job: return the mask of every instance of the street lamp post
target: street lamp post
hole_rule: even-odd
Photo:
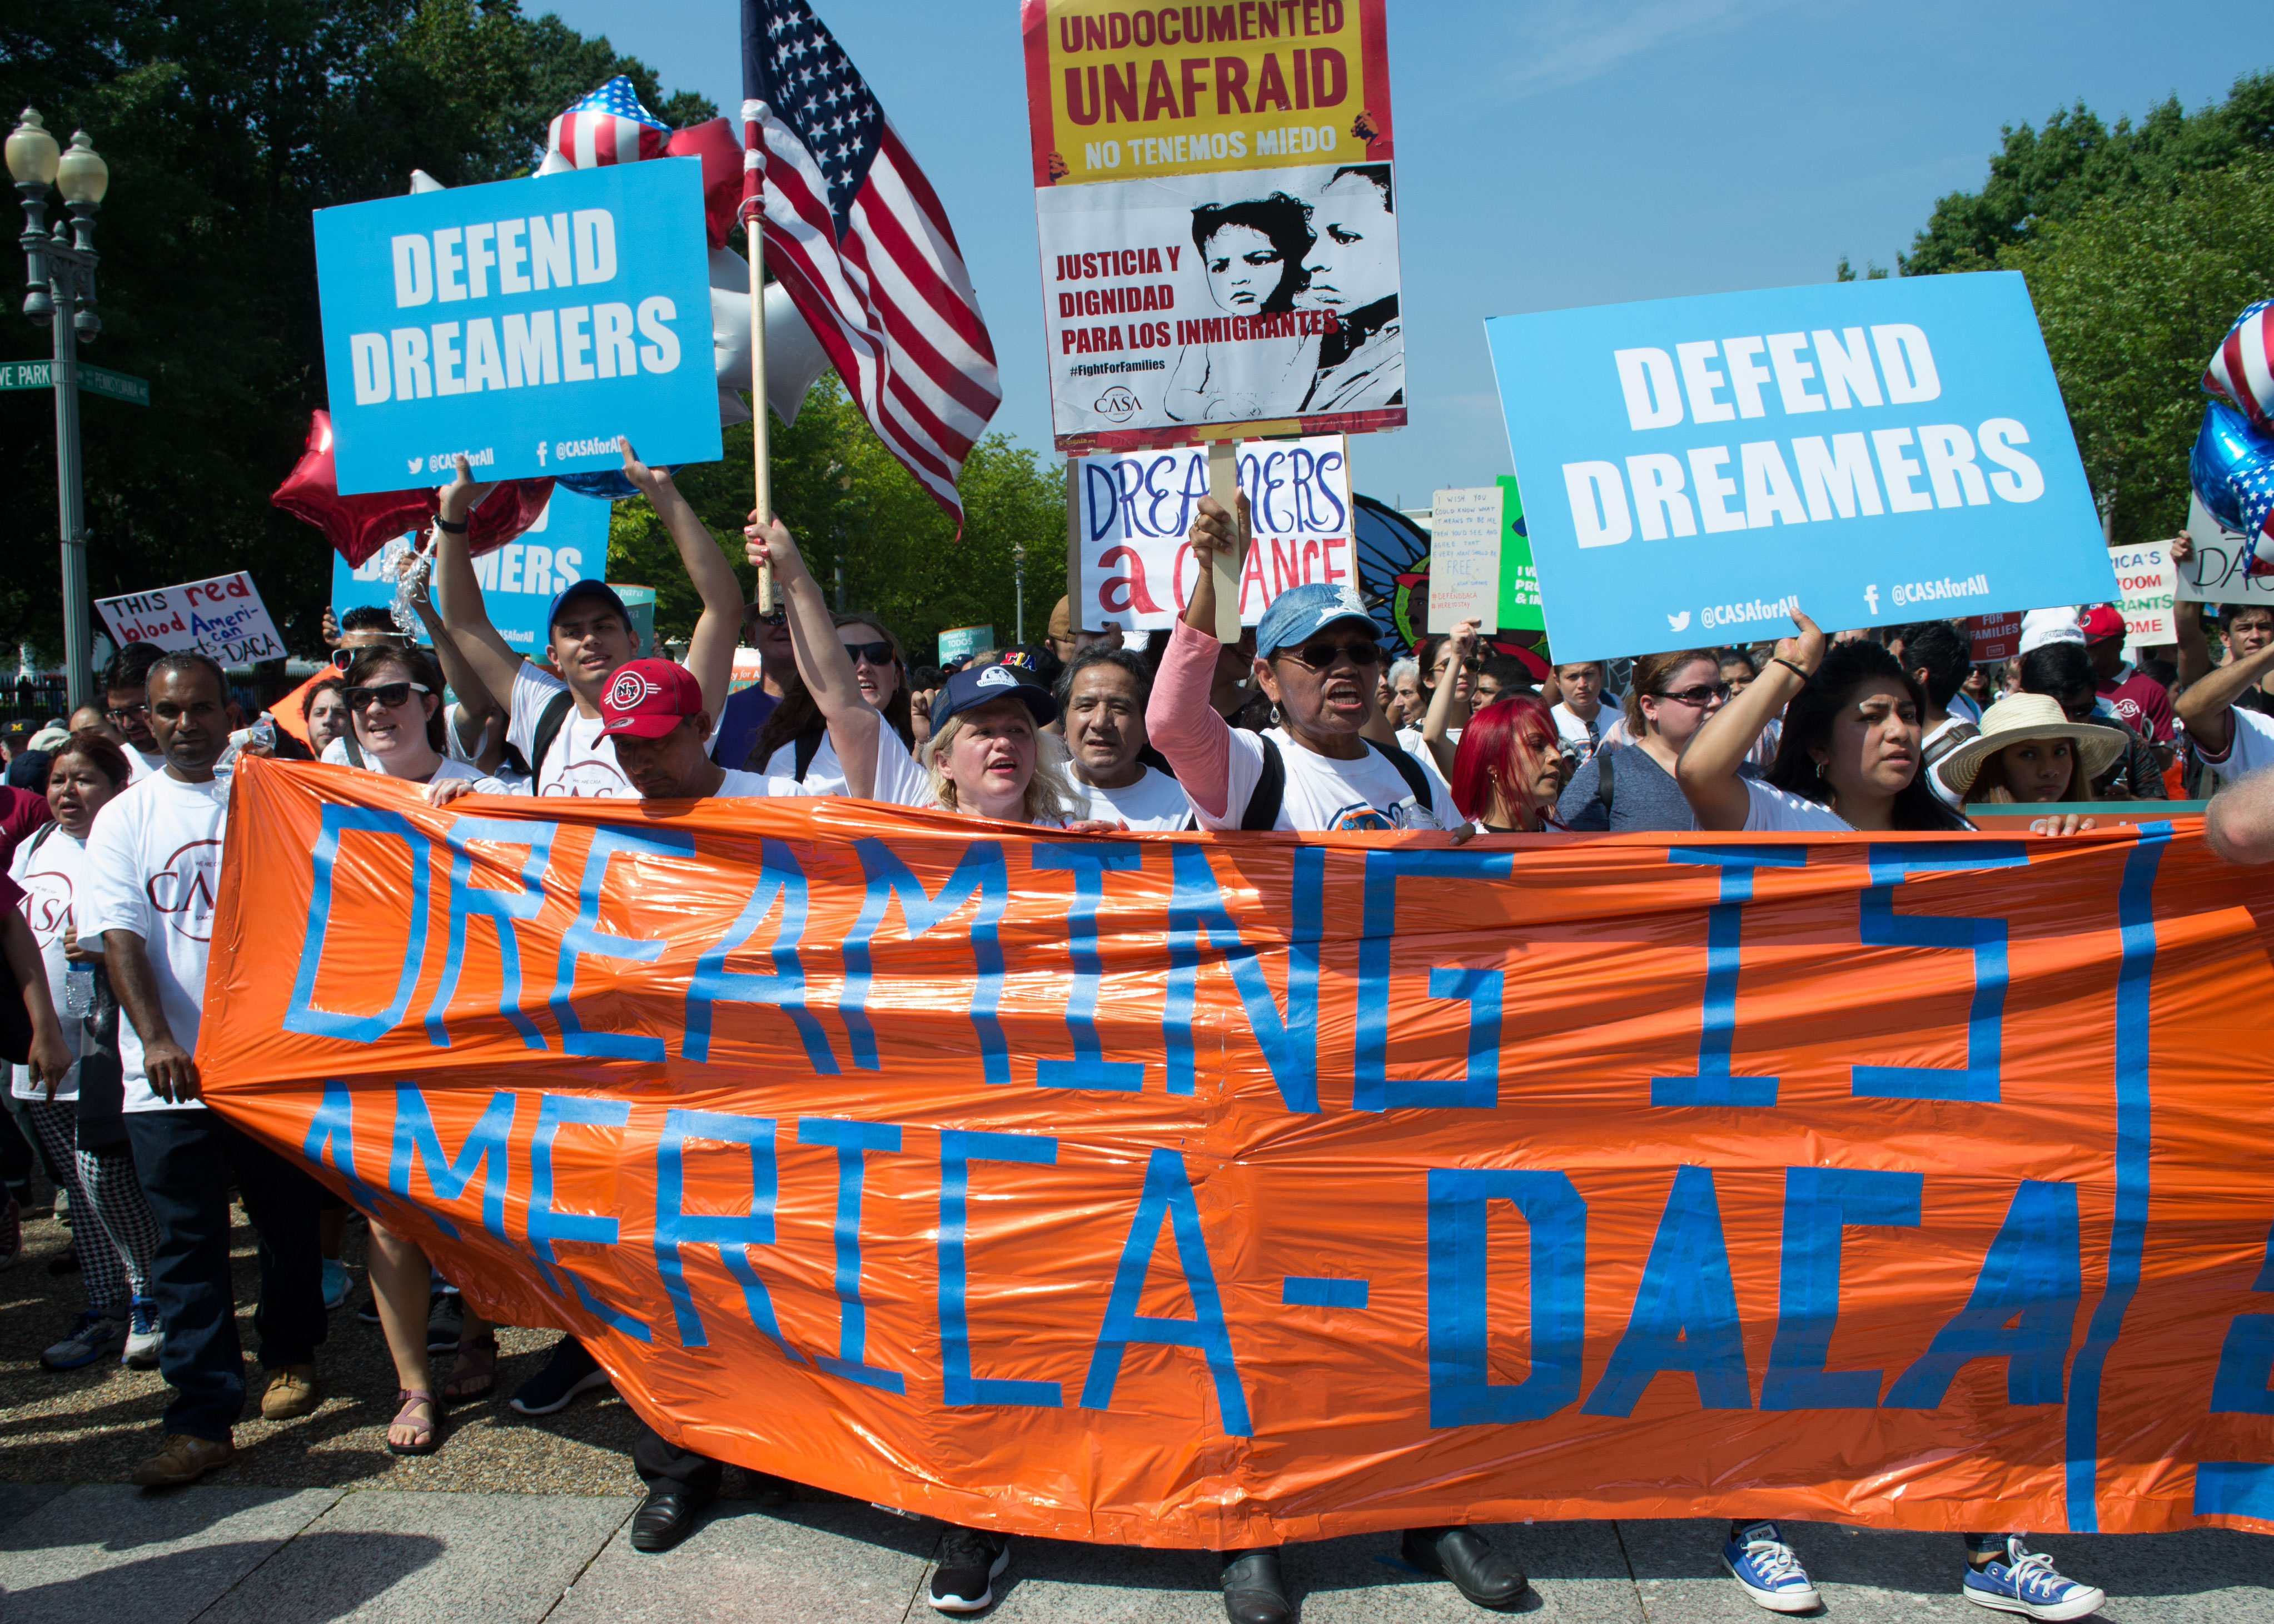
[[[98,335],[102,324],[95,312],[94,225],[108,184],[108,170],[83,131],[75,133],[68,150],[61,150],[35,110],[28,108],[5,143],[5,163],[23,199],[26,226],[19,240],[26,253],[27,291],[22,310],[34,322],[52,327],[54,387],[57,436],[57,481],[68,697],[72,710],[94,701],[88,657],[89,608],[79,440],[78,342]],[[51,183],[58,190],[72,220],[46,225],[47,194]]]
[[[1023,564],[1026,550],[1021,543],[1014,543],[1013,553],[1014,560],[1015,624],[1014,641],[1020,645],[1025,643],[1023,603]]]

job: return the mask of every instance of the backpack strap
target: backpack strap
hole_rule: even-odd
[[[1239,828],[1246,831],[1268,831],[1274,829],[1283,807],[1286,777],[1285,763],[1275,741],[1265,735],[1257,735],[1264,751],[1261,773],[1243,814]]]
[[[49,823],[42,824],[32,837],[25,849],[27,856],[35,853],[59,826],[51,819]]]
[[[1419,763],[1402,747],[1385,746],[1369,738],[1367,741],[1375,752],[1388,759],[1399,774],[1414,797],[1418,807],[1425,813],[1434,813],[1434,803],[1428,782]]]
[[[1980,729],[1973,724],[1962,722],[1945,732],[1922,753],[1922,768],[1931,768],[1967,741],[1979,736]]]
[[[1615,784],[1613,762],[1615,748],[1602,748],[1596,751],[1593,758],[1598,766],[1599,776],[1596,799],[1604,810],[1607,830],[1614,805]]]
[[[540,714],[532,733],[530,770],[533,790],[548,753],[564,726],[574,703],[573,694],[564,688],[550,699]]]
[[[352,767],[361,770],[369,770],[365,757],[357,742],[352,726],[342,737],[343,748],[350,763]]]
[[[794,741],[794,778],[802,784],[823,741],[827,736],[825,726],[802,733]]]

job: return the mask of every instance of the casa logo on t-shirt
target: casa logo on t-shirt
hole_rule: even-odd
[[[26,897],[24,907],[36,942],[43,948],[57,941],[70,920],[73,891],[71,876],[55,869],[29,869],[22,878]]]
[[[1434,816],[1410,798],[1400,801],[1387,813],[1362,801],[1335,810],[1323,825],[1325,831],[1337,832],[1379,831],[1438,827]]]
[[[222,842],[215,838],[192,842],[178,849],[146,883],[146,895],[155,911],[165,917],[170,928],[192,941],[209,942],[222,853]]]

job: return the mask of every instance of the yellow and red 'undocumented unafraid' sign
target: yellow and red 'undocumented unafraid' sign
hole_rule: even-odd
[[[250,763],[237,777],[199,1058],[215,1105],[427,1246],[471,1295],[512,1321],[571,1327],[666,1434],[719,1457],[955,1521],[1059,1537],[1218,1548],[1477,1519],[1758,1513],[1934,1529],[2274,1527],[2274,1095],[2267,881],[2218,865],[2190,822],[2054,841],[1999,836],[1812,838],[1077,838],[844,802],[463,801],[443,811],[348,769]]]

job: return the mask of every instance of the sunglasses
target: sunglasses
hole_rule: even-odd
[[[380,643],[354,648],[343,648],[333,650],[329,657],[330,663],[336,669],[344,672],[366,648],[374,646],[401,649],[409,647],[408,639],[389,635]]]
[[[1463,670],[1472,674],[1481,671],[1483,664],[1481,658],[1473,657],[1459,662]],[[1453,663],[1449,657],[1438,661],[1433,669],[1433,675],[1442,675]]]
[[[1347,658],[1353,665],[1363,668],[1377,665],[1382,656],[1379,646],[1372,642],[1357,642],[1345,644],[1316,644],[1284,651],[1284,657],[1295,659],[1314,673],[1329,670],[1339,658]]]
[[[1660,698],[1695,707],[1702,707],[1716,700],[1727,701],[1731,695],[1733,686],[1726,681],[1710,685],[1699,685],[1679,691],[1662,691],[1654,695]]]
[[[746,623],[781,626],[786,623],[787,611],[786,605],[778,605],[772,611],[760,611],[754,605],[745,610],[744,618]]]
[[[874,667],[884,668],[893,666],[894,661],[892,645],[885,640],[862,643],[843,644],[848,658],[856,661],[863,661]]]
[[[406,703],[411,693],[429,694],[432,690],[421,683],[399,681],[372,687],[350,687],[344,689],[344,699],[350,710],[359,712],[375,704],[382,708],[395,709]]]

